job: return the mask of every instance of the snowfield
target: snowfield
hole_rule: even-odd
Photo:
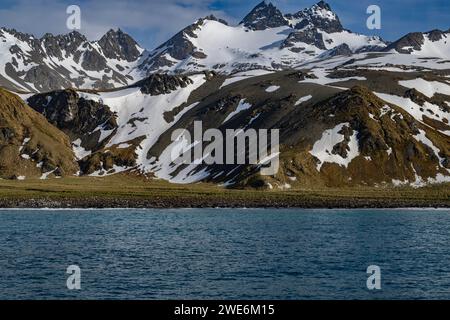
[[[292,44],[293,48],[302,49],[293,51],[288,47],[282,45],[291,33],[296,33],[295,29],[287,26],[256,31],[247,28],[242,25],[230,26],[217,21],[205,19],[198,29],[194,31],[195,36],[191,36],[185,33],[184,38],[191,43],[196,50],[207,57],[201,58],[189,57],[183,60],[178,60],[167,54],[163,54],[167,47],[159,48],[149,55],[156,55],[160,54],[175,64],[171,66],[166,66],[161,69],[172,73],[178,70],[194,72],[209,70],[216,70],[226,74],[231,74],[241,69],[254,69],[277,70],[281,69],[273,65],[281,66],[288,68],[313,59],[322,54],[340,45],[345,43],[354,51],[366,46],[387,46],[379,37],[370,37],[346,31],[331,33],[327,33],[321,30],[317,31],[323,36],[325,49],[320,49],[314,45],[298,41]]]

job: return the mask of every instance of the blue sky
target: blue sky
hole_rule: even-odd
[[[74,0],[0,0],[0,25],[40,36],[48,31],[55,34],[69,32],[66,28],[66,9],[68,5],[75,4],[79,5],[82,11],[82,27],[81,32],[93,40],[98,38],[109,29],[119,27],[129,33],[145,48],[152,49],[177,32],[197,19],[212,13],[219,17],[223,18],[233,24],[237,24],[260,0],[252,1],[232,0]],[[377,34],[388,40],[395,40],[409,32],[416,31],[427,31],[438,28],[444,30],[450,29],[450,0],[360,0],[356,1],[340,0],[327,1],[340,18],[344,27],[353,31],[366,34]],[[273,2],[283,13],[294,13],[317,2],[319,0],[274,0]],[[375,32],[368,30],[366,26],[367,15],[366,10],[370,4],[380,5],[382,12],[382,29]]]

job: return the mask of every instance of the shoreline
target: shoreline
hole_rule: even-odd
[[[118,208],[120,207],[112,208],[78,208],[74,207],[66,208],[25,208],[27,207],[19,208],[0,208],[0,214],[4,211],[68,211],[66,212],[75,211],[86,211],[84,212],[93,211],[115,211],[128,210],[145,211],[154,210],[158,211],[173,210],[179,211],[184,210],[188,211],[195,210],[205,210],[209,209],[214,210],[272,210],[270,209],[279,210],[304,210],[327,211],[331,210],[338,211],[351,211],[358,210],[365,211],[363,210],[372,211],[383,211],[387,210],[394,211],[438,211],[436,212],[450,210],[450,207],[413,207],[391,208],[296,208],[292,207],[288,208],[271,208],[255,207],[251,208],[245,207],[228,208],[224,207],[212,208],[169,208],[165,209],[161,208]]]
[[[388,199],[320,199],[300,199],[296,201],[292,199],[288,199],[276,201],[272,199],[259,199],[255,201],[232,200],[228,199],[218,200],[216,199],[196,201],[196,199],[171,199],[171,201],[155,199],[98,199],[94,198],[76,199],[62,199],[38,198],[36,199],[0,199],[0,209],[73,209],[87,210],[106,209],[219,209],[413,209],[450,209],[450,201],[425,201],[410,199],[400,199],[396,200]]]

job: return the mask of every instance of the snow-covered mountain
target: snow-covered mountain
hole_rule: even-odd
[[[287,69],[343,46],[348,49],[348,53],[367,51],[379,51],[386,47],[386,43],[379,37],[370,37],[353,33],[343,28],[338,17],[331,9],[329,5],[322,1],[311,7],[294,14],[283,15],[272,3],[264,1],[255,7],[243,20],[238,26],[230,26],[224,21],[211,16],[201,19],[186,28],[152,52],[139,68],[147,74],[158,72],[170,72],[174,73],[195,72],[206,70],[214,70],[220,73],[228,74],[245,70],[258,69],[278,70]]]
[[[90,42],[82,34],[75,32],[65,35],[54,36],[46,33],[42,38],[38,39],[31,35],[3,28],[0,31],[0,85],[18,91],[40,92],[71,87],[82,88],[100,88],[104,89],[123,86],[134,82],[140,79],[135,69],[144,51],[131,37],[120,30],[111,30],[98,41]]]
[[[367,36],[351,32],[343,27],[340,19],[327,3],[321,1],[310,7],[291,14],[284,14],[271,3],[263,0],[237,25],[230,25],[224,20],[211,16],[200,19],[184,29],[156,49],[149,51],[144,50],[131,37],[120,30],[111,30],[98,41],[89,41],[78,32],[56,36],[48,34],[39,39],[33,36],[4,28],[0,29],[0,85],[13,91],[42,92],[67,88],[94,89],[102,90],[127,86],[155,73],[186,74],[207,71],[214,71],[221,74],[233,74],[239,72],[254,70],[278,71],[295,68],[300,65],[321,59],[328,59],[335,56],[343,56],[367,52],[388,52],[400,54],[409,54],[427,57],[447,58],[450,54],[449,32],[436,30],[426,33],[411,33],[393,43],[387,43],[377,36]]]

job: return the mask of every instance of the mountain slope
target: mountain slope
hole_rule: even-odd
[[[37,177],[45,178],[51,175],[57,176],[66,175],[74,175],[78,170],[78,166],[74,160],[74,156],[67,136],[47,122],[43,116],[32,110],[29,106],[25,105],[21,99],[15,95],[0,88],[0,177],[5,178],[26,179],[24,178]]]
[[[204,128],[234,129],[280,129],[281,155],[281,171],[273,177],[259,177],[260,166],[224,165],[208,166],[204,165],[178,166],[171,164],[168,157],[173,149],[181,148],[180,142],[170,143],[170,131],[165,133],[149,154],[160,156],[154,172],[157,176],[174,182],[183,183],[205,180],[237,187],[274,187],[283,188],[317,186],[339,186],[409,184],[420,186],[430,183],[450,181],[450,140],[448,135],[418,120],[402,108],[382,100],[363,86],[340,92],[337,88],[311,83],[303,74],[291,73],[269,75],[242,81],[230,86],[217,95],[210,96],[184,115],[173,128],[186,128],[193,134],[193,121],[202,119]],[[226,120],[238,107],[239,101],[245,101],[250,106],[227,121]],[[280,87],[273,93],[266,92],[269,87]],[[447,109],[445,120],[450,117]],[[301,81],[295,85],[294,79]],[[334,82],[339,83],[338,77]]]
[[[295,188],[316,185],[326,186],[389,185],[409,184],[416,186],[448,181],[450,177],[450,85],[445,84],[446,72],[428,71],[398,70],[393,66],[376,69],[370,69],[371,54],[359,54],[359,61],[346,57],[329,58],[324,63],[330,68],[317,68],[267,73],[244,73],[227,77],[210,73],[184,76],[155,75],[128,88],[110,92],[76,93],[86,100],[107,106],[115,115],[116,127],[104,131],[97,143],[80,161],[83,174],[99,176],[126,171],[133,171],[178,183],[191,183],[204,180],[236,187]],[[281,171],[273,177],[259,177],[260,165],[219,165],[207,166],[199,164],[182,165],[171,163],[171,150],[189,147],[172,141],[171,136],[175,129],[186,129],[193,133],[193,121],[202,121],[204,130],[215,127],[223,132],[227,129],[280,129],[281,157]],[[387,54],[386,61],[393,61]],[[83,136],[90,136],[88,129]],[[41,97],[42,103],[48,99]]]

